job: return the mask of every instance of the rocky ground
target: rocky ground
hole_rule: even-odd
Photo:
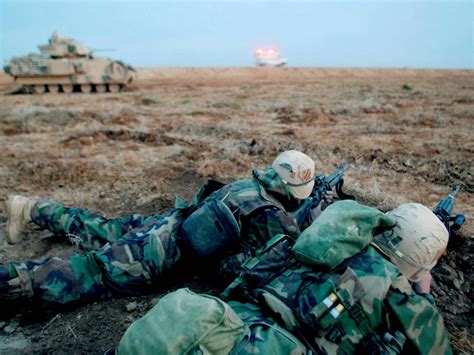
[[[117,94],[85,94],[3,95],[0,99],[0,262],[62,254],[74,251],[74,246],[51,237],[47,232],[31,230],[20,246],[9,246],[3,238],[6,223],[5,198],[10,193],[50,197],[70,205],[84,207],[111,216],[132,213],[160,212],[173,205],[175,194],[188,199],[202,182],[211,177],[227,182],[248,176],[251,169],[269,163],[280,151],[291,148],[302,150],[314,158],[319,171],[328,175],[341,163],[348,165],[345,189],[364,203],[386,210],[408,201],[420,202],[432,207],[450,192],[450,183],[460,183],[462,191],[457,195],[455,213],[465,213],[467,221],[451,242],[449,251],[434,271],[433,295],[444,316],[454,349],[461,353],[472,353],[474,331],[472,306],[474,207],[473,203],[474,111],[474,71],[297,69],[293,68],[191,69],[140,69],[137,81],[124,92]],[[212,275],[195,272],[191,277],[187,271],[174,274],[152,293],[141,297],[123,298],[66,309],[53,309],[37,305],[26,305],[20,313],[12,315],[3,306],[0,311],[0,352],[100,353],[118,342],[125,329],[157,302],[161,295],[169,289],[187,286],[198,291],[217,293],[221,286]],[[0,89],[9,85],[9,80],[3,73],[0,77]]]

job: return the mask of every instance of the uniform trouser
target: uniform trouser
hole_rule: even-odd
[[[178,231],[183,219],[183,211],[175,210],[165,217],[159,215],[145,216],[135,215],[111,219],[83,210],[66,207],[50,200],[41,200],[34,205],[31,212],[32,222],[56,234],[78,238],[87,252],[83,254],[78,253],[62,257],[52,257],[22,262],[14,262],[3,268],[3,274],[0,278],[0,298],[10,299],[32,297],[62,304],[75,301],[87,301],[110,297],[115,292],[126,294],[139,294],[154,285],[161,274],[179,261],[182,249]],[[6,269],[10,278],[4,278]]]

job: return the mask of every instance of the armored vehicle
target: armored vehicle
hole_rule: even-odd
[[[286,58],[282,57],[279,52],[276,48],[268,47],[260,47],[255,50],[255,54],[256,62],[257,66],[266,66],[275,67],[286,66],[287,62]]]
[[[15,78],[16,83],[20,84],[26,92],[41,94],[48,91],[53,93],[60,92],[70,93],[75,90],[87,93],[94,91],[101,93],[106,91],[117,92],[134,80],[136,72],[131,66],[122,62],[105,58],[95,58],[92,54],[92,50],[77,42],[73,39],[60,37],[54,32],[47,45],[38,45],[41,55],[33,54],[14,58],[4,66],[4,71]]]

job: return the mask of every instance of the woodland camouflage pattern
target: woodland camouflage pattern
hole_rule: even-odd
[[[311,351],[320,354],[328,353],[397,354],[404,352],[411,353],[451,353],[441,318],[427,296],[416,294],[395,265],[385,259],[369,244],[373,239],[373,231],[383,231],[393,226],[394,220],[378,210],[350,201],[339,201],[328,207],[320,217],[293,242],[294,238],[283,235],[277,235],[257,252],[257,256],[245,263],[243,273],[223,294],[248,328],[242,341],[233,348],[232,354],[249,353],[283,353],[303,354]],[[161,325],[142,329],[141,333],[149,331],[157,333],[168,323],[187,325],[193,317],[176,302],[170,302],[159,314],[166,315],[173,311],[175,316],[155,319]],[[301,259],[297,250],[311,257]],[[328,259],[321,258],[330,251]],[[205,316],[206,310],[200,309]]]
[[[228,304],[244,322],[249,328],[249,334],[233,349],[232,354],[290,354],[294,355],[301,354],[307,354],[307,349],[305,345],[293,335],[283,328],[272,319],[265,315],[263,311],[256,305],[248,303],[242,303],[231,301]]]
[[[253,171],[254,179],[250,180],[241,180],[227,185],[210,195],[210,198],[216,198],[222,200],[228,206],[242,226],[242,233],[245,237],[245,245],[252,250],[256,250],[266,244],[274,235],[281,233],[297,237],[300,233],[300,229],[292,215],[286,212],[286,207],[290,202],[282,200],[283,196],[287,196],[288,192],[280,190],[281,180],[273,169],[270,168],[264,171],[258,170]],[[264,213],[252,213],[260,209],[264,210]],[[281,196],[280,200],[274,197],[274,196]]]
[[[247,303],[232,302],[226,303],[216,297],[202,294],[197,294],[186,288],[182,288],[164,295],[157,304],[142,317],[129,326],[116,349],[116,354],[121,355],[148,354],[186,354],[190,355],[215,354],[219,355],[234,354],[306,354],[306,347],[294,336],[265,315],[258,306]]]
[[[381,340],[388,334],[394,337],[398,329],[408,338],[403,351],[427,354],[450,354],[451,350],[441,317],[435,307],[423,296],[415,293],[407,280],[394,265],[385,259],[373,247],[368,247],[362,252],[347,260],[329,272],[320,272],[298,262],[291,253],[292,241],[284,236],[275,237],[274,245],[255,258],[247,262],[245,271],[229,287],[224,293],[224,298],[246,302],[250,301],[259,305],[288,330],[306,339],[309,345],[318,353],[352,353],[362,351],[367,344],[365,340],[371,338],[375,331]],[[387,344],[380,344],[385,348]]]
[[[109,219],[86,210],[69,208],[50,200],[41,200],[32,208],[32,221],[39,226],[59,235],[77,241],[87,251],[84,255],[78,253],[65,257],[52,257],[24,262],[14,262],[0,268],[0,298],[9,299],[35,297],[51,302],[62,304],[75,301],[86,302],[97,299],[110,297],[115,293],[138,295],[158,284],[160,276],[181,260],[184,252],[187,257],[191,256],[183,239],[180,235],[180,227],[187,213],[206,198],[210,194],[203,194],[202,188],[196,195],[189,207],[171,209],[163,215],[142,216],[138,215]],[[225,259],[220,266],[222,272],[233,278],[239,272],[242,263],[275,234],[282,233],[298,236],[299,229],[294,218],[283,210],[283,205],[265,191],[261,181],[256,177],[251,180],[241,180],[227,185],[211,194],[209,198],[221,198],[234,212],[241,225],[242,244],[230,250],[228,255],[219,256],[220,260]]]
[[[183,218],[181,210],[177,210],[167,217],[157,215],[148,217],[133,216],[108,220],[85,210],[71,209],[49,200],[39,201],[33,208],[32,220],[42,227],[50,229],[53,233],[80,238],[85,248],[91,250],[84,255],[77,253],[67,257],[54,257],[24,262],[15,262],[10,264],[10,270],[15,269],[21,281],[18,286],[23,296],[34,296],[48,301],[62,304],[74,301],[87,301],[111,296],[114,291],[129,294],[139,294],[152,285],[161,273],[168,269],[179,260],[181,253],[177,240],[178,229]],[[138,223],[144,224],[127,232],[126,231]],[[100,245],[104,245],[97,252],[91,249]],[[0,297],[6,297],[3,291]],[[11,287],[7,294],[13,292]]]

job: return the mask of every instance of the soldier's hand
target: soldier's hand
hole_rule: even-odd
[[[331,204],[337,200],[337,195],[332,189],[327,191],[326,191],[324,195],[323,199],[326,204],[326,207]]]
[[[331,190],[327,190],[329,191],[326,191],[323,197],[317,206],[312,208],[310,211],[310,222],[312,222],[316,219],[317,219],[327,206],[334,202],[335,198],[335,193]]]
[[[432,276],[430,272],[427,272],[423,277],[422,279],[418,281],[413,284],[414,288],[417,293],[430,293],[430,289],[432,280]]]

